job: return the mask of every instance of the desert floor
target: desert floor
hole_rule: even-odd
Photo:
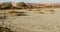
[[[28,16],[14,16],[14,17],[9,17],[10,18],[5,20],[5,26],[11,28],[11,30],[14,30],[15,32],[60,32],[60,8],[49,8],[49,9],[41,9],[41,11],[27,11],[23,9],[23,10],[17,10],[17,11],[23,11],[23,12],[26,12],[25,14]],[[54,11],[49,11],[49,10],[54,10]],[[43,12],[43,13],[40,13]],[[32,9],[32,10],[34,10]],[[1,22],[0,22],[1,23]],[[10,24],[11,24],[11,25]],[[10,26],[9,26],[10,25]]]

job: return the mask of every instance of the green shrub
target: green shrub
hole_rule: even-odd
[[[4,2],[1,4],[1,8],[11,8],[12,4],[11,6],[11,2]]]
[[[16,6],[18,6],[18,8],[24,8],[28,6],[23,2],[19,2],[19,4],[18,2]]]

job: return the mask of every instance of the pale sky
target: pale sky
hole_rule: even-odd
[[[0,2],[21,2],[32,3],[60,3],[60,0],[0,0]]]

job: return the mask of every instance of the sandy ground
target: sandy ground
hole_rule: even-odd
[[[43,10],[44,14],[42,14],[39,12],[27,11],[29,12],[25,11],[27,15],[28,16],[21,16],[9,17],[9,19],[5,21],[5,25],[8,27],[12,29],[10,30],[14,30],[16,32],[60,32],[60,8],[54,8],[51,10],[54,10],[54,13],[53,13],[46,11],[51,9],[42,9],[40,10]],[[12,25],[9,27],[10,23]],[[19,11],[20,11],[20,10],[19,9]]]

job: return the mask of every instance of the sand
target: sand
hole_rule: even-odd
[[[5,21],[5,23],[6,27],[7,27],[11,28],[11,30],[15,31],[16,32],[60,32],[60,8],[52,8],[52,10],[54,10],[54,13],[53,13],[46,11],[51,9],[51,8],[49,9],[45,9],[41,10],[45,13],[43,14],[39,13],[41,12],[28,11],[29,12],[26,11],[27,16],[21,16],[9,17],[9,19]],[[11,26],[9,27],[9,24],[11,24]],[[19,11],[20,11],[20,10],[19,9]]]

